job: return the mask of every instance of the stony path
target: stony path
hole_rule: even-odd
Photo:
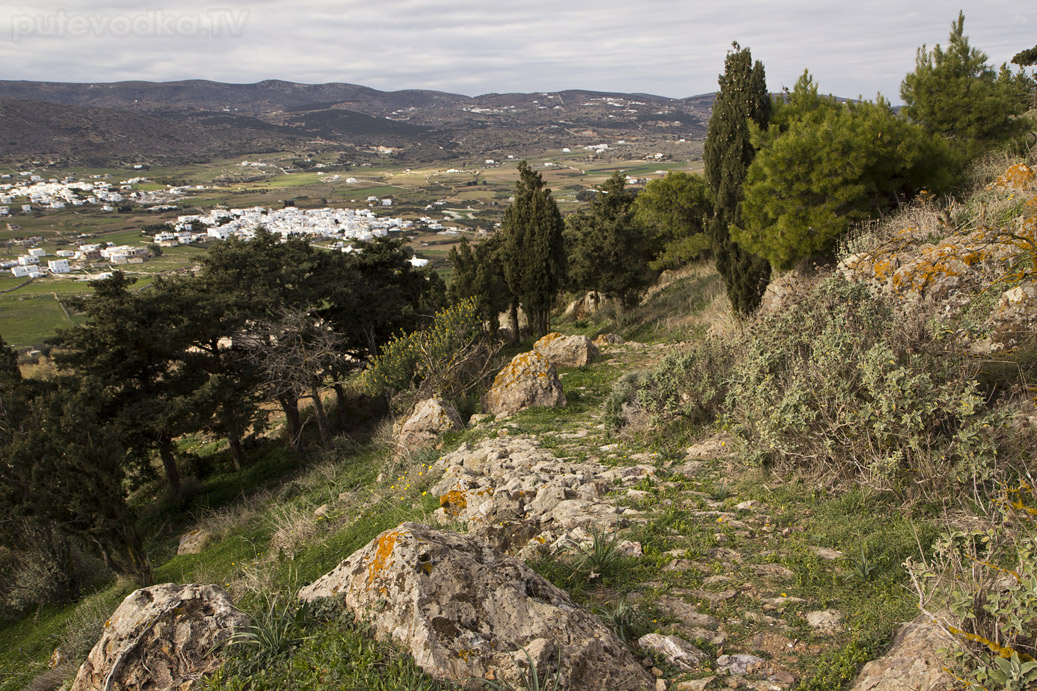
[[[529,560],[544,552],[579,554],[599,535],[617,535],[616,547],[645,579],[624,585],[622,596],[609,588],[591,588],[587,594],[592,604],[622,599],[652,613],[654,633],[641,639],[641,648],[655,652],[644,661],[661,681],[659,687],[680,690],[734,688],[777,690],[791,688],[818,654],[842,641],[842,615],[836,610],[790,595],[798,575],[782,563],[782,546],[795,535],[796,526],[779,527],[772,507],[734,496],[727,488],[732,471],[729,440],[722,436],[709,437],[668,459],[639,447],[635,441],[607,439],[598,409],[564,418],[564,426],[527,432],[522,420],[486,423],[488,438],[463,446],[439,459],[433,467],[443,475],[432,491],[442,502],[435,518],[442,524],[476,534],[501,550]],[[673,348],[630,346],[613,348],[610,363],[625,372],[648,367]],[[811,545],[815,565],[834,572],[841,568],[841,553]]]

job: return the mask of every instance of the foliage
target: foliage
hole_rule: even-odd
[[[921,607],[959,641],[963,649],[958,656],[961,673],[975,686],[1021,691],[1037,684],[1037,522],[1037,491],[1031,478],[1005,489],[995,501],[985,525],[975,528],[950,529],[935,543],[931,559],[909,560],[908,565]]]
[[[733,362],[733,354],[730,348],[717,339],[707,337],[689,350],[669,355],[653,369],[643,374],[636,390],[636,400],[641,407],[657,419],[664,420],[679,416],[695,424],[713,420],[721,410],[728,390],[728,383],[725,378]]]
[[[949,150],[942,139],[927,135],[921,127],[898,117],[884,100],[840,104],[832,97],[820,97],[809,74],[802,75],[793,91],[777,102],[768,131],[756,130],[752,140],[759,150],[747,173],[741,227],[731,227],[731,235],[744,249],[767,259],[775,269],[788,270],[802,259],[815,254],[833,255],[837,242],[853,223],[876,215],[923,189],[939,193],[948,187],[954,167]]]
[[[532,170],[523,160],[518,166],[519,179],[516,183],[514,202],[506,211],[502,223],[504,276],[510,291],[522,305],[529,317],[534,336],[539,338],[548,332],[549,313],[564,282],[566,273],[563,233],[564,224],[556,203],[540,174]]]
[[[363,385],[370,393],[397,398],[397,404],[403,407],[421,398],[433,395],[441,395],[451,398],[462,398],[466,392],[482,383],[488,373],[488,368],[495,348],[482,330],[482,321],[473,301],[469,298],[438,312],[432,325],[427,328],[396,337],[384,346],[377,357],[363,374]]]
[[[465,237],[457,247],[452,248],[449,257],[453,272],[448,290],[448,299],[452,304],[465,299],[472,300],[480,317],[489,324],[490,333],[496,333],[499,326],[499,314],[507,309],[514,299],[504,278],[502,250],[502,235],[495,236],[479,244],[473,249]]]
[[[886,300],[871,295],[865,286],[830,277],[777,313],[767,315],[754,324],[738,347],[738,357],[731,371],[726,405],[728,421],[760,459],[785,469],[796,468],[831,479],[852,477],[875,488],[902,490],[913,488],[932,492],[953,482],[977,491],[991,483],[999,471],[998,454],[1007,420],[1003,412],[987,409],[969,368],[950,352],[938,352],[927,324],[899,322]]]
[[[953,23],[946,50],[938,44],[929,52],[924,45],[918,49],[915,71],[907,75],[901,85],[901,96],[905,103],[905,114],[929,131],[949,138],[971,158],[980,152],[982,147],[1010,137],[1018,131],[1021,123],[1016,117],[1026,110],[1030,88],[1025,75],[1011,72],[1005,65],[998,72],[987,64],[987,55],[970,45],[963,31],[964,15],[960,12],[957,20]]]
[[[546,670],[538,670],[532,658],[524,648],[522,651],[527,658],[528,668],[518,687],[505,680],[479,680],[483,688],[495,691],[564,691],[565,687],[560,663],[560,656],[556,661],[554,674]]]
[[[581,291],[594,291],[618,300],[625,306],[634,306],[643,290],[658,276],[649,266],[653,253],[653,245],[649,231],[635,216],[634,206],[635,194],[625,189],[624,175],[616,171],[600,188],[601,192],[590,204],[588,209],[571,214],[566,220],[565,240],[568,251],[569,278],[572,285]]]
[[[702,176],[681,171],[669,171],[664,178],[650,180],[634,202],[635,219],[651,230],[654,235],[654,241],[660,248],[658,255],[651,261],[651,268],[658,270],[672,269],[705,255],[709,250],[709,239],[704,231],[705,219],[713,210],[706,181]]]
[[[753,63],[750,51],[735,44],[725,59],[725,70],[719,79],[720,89],[713,106],[704,149],[705,176],[713,199],[713,211],[707,226],[718,271],[724,279],[730,301],[735,312],[743,315],[752,313],[758,306],[770,277],[770,268],[766,261],[746,251],[732,241],[729,228],[741,224],[740,205],[743,198],[743,183],[755,154],[750,135],[750,123],[762,128],[769,120],[771,106],[762,62]]]
[[[288,653],[305,639],[301,633],[306,616],[306,605],[299,605],[287,598],[282,599],[276,596],[267,596],[259,609],[251,614],[249,624],[242,627],[233,634],[229,641],[229,646],[248,646],[256,648],[248,657],[243,659],[247,661],[239,666],[239,670],[244,673],[255,672],[269,665]]]

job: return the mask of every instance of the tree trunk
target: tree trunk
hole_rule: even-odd
[[[295,451],[298,457],[302,458],[302,446],[300,417],[298,407],[298,398],[293,394],[281,394],[276,397],[283,410],[286,420],[286,433],[291,446]]]
[[[344,388],[341,383],[337,383],[333,386],[336,396],[336,408],[341,430],[344,432],[348,429],[349,423],[347,412],[348,408],[347,404],[348,398]]]
[[[240,435],[236,434],[228,434],[227,437],[233,466],[235,471],[240,471],[244,463],[244,456],[241,442]]]
[[[319,431],[323,445],[326,446],[330,444],[331,438],[330,432],[328,428],[328,422],[326,414],[320,394],[320,384],[315,380],[312,385],[312,395]]]
[[[170,493],[177,501],[181,500],[183,497],[179,473],[176,463],[172,448],[172,439],[168,436],[163,436],[159,441],[158,448]]]
[[[518,343],[520,339],[518,313],[518,301],[513,301],[510,306],[509,320],[510,318],[511,339],[512,343]]]

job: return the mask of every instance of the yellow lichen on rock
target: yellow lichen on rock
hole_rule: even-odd
[[[375,554],[368,566],[368,570],[367,585],[370,586],[379,573],[387,567],[391,562],[392,554],[398,539],[404,532],[397,530],[395,531],[389,531],[379,536],[377,540],[377,546]]]

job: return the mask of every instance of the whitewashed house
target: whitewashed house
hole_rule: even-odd
[[[52,260],[48,261],[48,271],[53,274],[65,274],[70,272],[69,264],[67,259],[59,259],[57,260]]]

